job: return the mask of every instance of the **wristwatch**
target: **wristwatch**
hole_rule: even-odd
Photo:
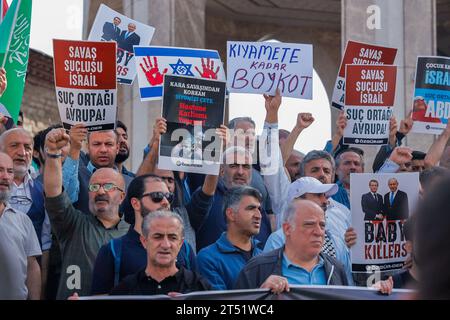
[[[61,151],[58,153],[56,154],[47,152],[49,151],[48,148],[44,148],[46,149],[44,150],[47,157],[57,159],[55,158],[59,158],[62,157],[62,153]]]

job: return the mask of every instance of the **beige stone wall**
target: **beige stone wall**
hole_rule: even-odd
[[[54,83],[53,64],[53,60],[50,56],[30,48],[30,53],[27,76],[21,110],[23,111],[25,117],[24,122],[25,128],[35,133],[45,128],[54,123],[60,123],[60,119],[56,99]]]

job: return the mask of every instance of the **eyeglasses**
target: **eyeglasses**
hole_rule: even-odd
[[[32,200],[25,196],[11,196],[11,197],[8,202],[11,204],[17,205],[15,204],[22,205],[28,205],[32,203]]]
[[[149,196],[153,202],[158,203],[160,203],[165,197],[170,204],[172,202],[174,198],[174,194],[170,192],[164,193],[166,192],[151,192],[142,195],[142,198]]]
[[[98,184],[89,184],[88,188],[90,192],[98,192],[102,186],[105,192],[108,192],[112,190],[117,189],[123,192],[123,189],[122,189],[113,183],[108,183],[100,184],[96,183]]]

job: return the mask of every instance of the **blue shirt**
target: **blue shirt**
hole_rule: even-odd
[[[74,203],[78,201],[79,185],[78,174],[79,164],[79,160],[75,160],[68,156],[67,156],[63,164],[62,168],[63,184],[64,190],[68,195],[71,202]]]
[[[332,196],[332,200],[333,199],[347,207],[350,211],[350,200],[348,194],[341,181],[336,182],[339,188],[337,193]]]
[[[327,283],[326,275],[325,271],[323,258],[319,256],[319,261],[310,272],[303,268],[299,266],[292,263],[283,252],[282,269],[282,275],[287,279],[289,284],[296,285],[326,285]]]
[[[228,240],[226,232],[224,232],[216,242],[205,248],[200,251],[197,256],[198,270],[209,282],[212,286],[214,290],[229,290],[233,289],[239,273],[251,257],[253,257],[261,253],[261,251],[257,246],[259,241],[255,239],[252,239],[252,243],[251,256],[246,254],[244,251],[236,247]]]

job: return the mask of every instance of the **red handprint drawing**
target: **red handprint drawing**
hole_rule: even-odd
[[[140,66],[146,77],[151,86],[159,85],[163,83],[163,78],[164,74],[166,74],[168,70],[166,67],[161,74],[160,70],[159,72],[158,62],[156,57],[153,58],[153,63],[152,65],[151,59],[152,58],[148,56],[143,58],[143,59],[145,66],[145,68],[141,62]]]
[[[210,60],[210,58],[207,58],[206,65],[204,60],[203,58],[201,59],[203,71],[201,72],[196,66],[195,68],[202,78],[213,79],[217,79],[217,76],[220,68],[219,65],[214,73],[214,60]]]

